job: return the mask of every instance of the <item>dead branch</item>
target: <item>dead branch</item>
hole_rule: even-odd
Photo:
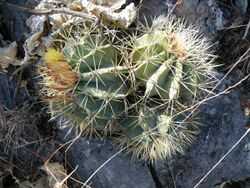
[[[29,13],[39,15],[48,15],[61,13],[62,14],[66,14],[78,17],[81,17],[91,21],[96,21],[97,18],[94,16],[81,12],[71,10],[67,8],[63,8],[45,9],[35,9],[21,6],[5,2],[6,1],[0,0],[0,7],[6,8],[11,10],[15,10],[16,11]]]

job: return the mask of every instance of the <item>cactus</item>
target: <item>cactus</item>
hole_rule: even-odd
[[[138,33],[130,36],[128,42],[117,37],[114,32],[110,32],[104,27],[93,28],[89,26],[82,27],[73,24],[71,29],[67,28],[69,33],[58,35],[54,42],[55,49],[49,49],[45,55],[44,60],[47,66],[43,68],[44,82],[44,93],[48,96],[49,108],[52,116],[62,116],[73,124],[78,125],[83,132],[90,134],[101,131],[105,133],[108,127],[119,136],[117,138],[121,148],[125,147],[140,159],[154,161],[167,158],[178,152],[183,152],[184,148],[191,143],[197,131],[197,124],[194,113],[187,113],[187,109],[197,102],[199,90],[206,90],[213,78],[213,67],[212,62],[214,57],[211,53],[206,39],[202,37],[194,27],[188,26],[183,22],[172,17],[161,17],[154,21],[152,27],[140,25],[137,29]]]
[[[190,144],[197,132],[198,123],[192,111],[188,113],[187,108],[191,109],[199,99],[199,91],[207,91],[210,84],[214,81],[213,62],[214,57],[211,52],[209,44],[206,39],[201,36],[195,27],[188,26],[183,22],[175,18],[170,17],[160,17],[153,21],[152,27],[141,25],[137,28],[138,33],[130,37],[130,41],[126,42],[131,51],[126,59],[132,68],[133,84],[137,88],[133,94],[139,98],[141,102],[136,102],[137,107],[123,120],[119,122],[122,132],[118,139],[121,148],[128,147],[131,152],[136,156],[144,160],[149,160],[153,162],[159,159],[164,159],[178,152],[183,152],[184,148]]]
[[[121,57],[117,49],[108,38],[106,35],[102,34],[97,30],[84,27],[77,31],[71,30],[72,33],[65,38],[58,40],[54,39],[55,46],[58,49],[50,49],[45,53],[44,58],[46,65],[47,72],[52,72],[55,78],[53,84],[50,83],[50,76],[44,76],[47,94],[53,90],[53,97],[48,100],[50,104],[50,110],[53,116],[62,115],[76,124],[81,126],[84,130],[89,128],[94,129],[100,127],[105,128],[112,120],[117,118],[126,112],[126,97],[129,92],[129,88],[126,82],[127,76],[127,67],[121,64]],[[66,83],[61,83],[61,80],[69,81]],[[56,85],[62,85],[65,87],[60,87]],[[68,70],[67,75],[63,74]],[[58,41],[60,41],[60,46],[58,45]]]
[[[136,84],[142,87],[144,92],[142,97],[147,100],[151,97],[157,97],[167,102],[176,99],[181,98],[182,101],[188,101],[195,98],[198,89],[203,89],[213,76],[211,63],[212,61],[212,56],[209,50],[209,46],[206,40],[202,38],[194,27],[188,26],[183,22],[177,19],[170,17],[161,17],[154,21],[152,27],[140,26],[139,29],[142,33],[138,36],[136,35],[131,37],[132,42],[130,44],[132,51],[129,58],[130,64],[134,65],[134,73]]]
[[[120,126],[122,127],[123,134],[119,138],[120,147],[123,148],[129,145],[129,150],[138,158],[144,160],[149,160],[153,162],[160,159],[165,159],[166,157],[170,157],[178,152],[182,152],[185,147],[192,142],[197,132],[197,127],[198,123],[194,121],[192,117],[187,118],[185,114],[177,114],[171,110],[157,110],[150,108],[141,107],[137,115],[130,116],[120,122]]]

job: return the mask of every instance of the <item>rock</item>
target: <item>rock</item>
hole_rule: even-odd
[[[235,1],[235,3],[236,7],[240,9],[243,14],[246,14],[247,13],[248,5],[248,3],[249,5],[248,0],[239,0]]]
[[[168,7],[160,0],[145,0],[141,2],[143,3],[142,4],[140,8],[139,14],[139,18],[142,23],[148,22],[147,23],[147,24],[151,24],[151,20],[156,18],[162,15],[167,15]]]
[[[3,117],[7,119],[1,123],[0,132],[1,143],[0,148],[0,156],[5,160],[0,162],[0,169],[4,163],[8,163],[10,166],[15,167],[15,171],[12,172],[17,176],[23,178],[28,178],[40,175],[39,174],[39,168],[43,165],[46,160],[51,159],[51,161],[58,161],[62,163],[62,157],[57,154],[59,153],[54,153],[59,146],[59,142],[53,139],[53,134],[50,123],[45,124],[46,120],[44,116],[41,111],[41,109],[37,111],[33,108],[29,110],[23,109],[1,112],[0,118]],[[38,128],[42,126],[48,130],[50,128],[49,134],[43,136]],[[52,154],[54,154],[52,158],[51,157]]]
[[[0,98],[1,104],[2,102],[4,106],[10,109],[14,107],[14,103],[12,99],[13,95],[13,91],[11,91],[9,84],[10,86],[10,84],[8,80],[8,78],[6,74],[0,74]]]
[[[122,154],[119,154],[98,171],[98,172],[89,182],[91,187],[100,188],[126,188],[130,187],[143,188],[152,188],[156,186],[147,166],[145,166],[137,162],[132,162],[130,156]],[[78,167],[74,175],[82,182],[85,182],[97,168],[103,164],[107,160],[115,154],[117,153],[116,146],[108,139],[104,142],[94,139],[88,142],[85,138],[81,137],[67,150],[67,163],[74,169],[77,165]],[[65,134],[58,135],[62,138],[66,135]]]
[[[175,7],[175,3],[171,0],[170,0],[168,5],[170,6],[169,10],[173,10],[173,13],[178,16],[185,19],[189,24],[193,24],[199,27],[200,30],[204,33],[207,38],[214,39],[216,36],[216,31],[217,29],[222,27],[224,23],[223,13],[222,12],[219,8],[216,1],[210,1],[190,0],[186,0],[180,1]]]
[[[185,152],[185,155],[179,155],[174,157],[166,162],[158,162],[155,167],[159,178],[163,186],[183,188],[190,187],[194,187],[205,174],[209,171],[240,138],[245,132],[246,119],[240,108],[236,92],[233,91],[228,94],[218,97],[210,101],[200,109],[200,116],[201,120],[206,126],[201,128],[199,136],[192,146]],[[205,188],[212,188],[224,180],[230,180],[235,181],[244,180],[249,177],[250,171],[250,134],[240,142],[240,143],[212,172],[198,187]]]
[[[9,68],[10,72],[10,73],[6,74],[4,73],[0,73],[0,102],[8,109],[13,109],[18,106],[24,104],[24,102],[28,100],[29,98],[28,94],[27,96],[27,90],[26,92],[25,88],[18,88],[17,84],[18,76],[13,76],[11,79],[11,73],[12,72]]]
[[[184,19],[189,24],[195,25],[199,27],[200,31],[204,33],[206,37],[212,40],[216,38],[217,34],[217,30],[223,28],[225,23],[226,22],[222,11],[219,7],[217,1],[211,1],[189,0],[184,0],[180,1],[172,0],[144,0],[140,9],[140,21],[145,22],[145,17],[150,25],[150,20],[155,18],[161,15],[166,15],[170,12],[179,17]]]
[[[5,38],[11,41],[15,41],[18,43],[19,49],[22,53],[23,52],[22,45],[23,44],[26,37],[24,37],[28,34],[29,30],[27,26],[26,25],[26,21],[30,14],[24,13],[22,13],[4,8],[0,8],[1,12],[3,16],[2,23],[2,31],[1,31]],[[8,3],[12,3],[17,5],[24,6],[26,5],[26,1],[10,0],[8,2]]]
[[[23,42],[25,37],[25,35],[29,33],[29,30],[27,26],[26,25],[26,21],[31,14],[29,13],[18,12],[18,11],[8,9],[4,8],[0,8],[2,10],[1,14],[3,15],[3,23],[4,27],[8,33],[5,33],[9,36],[7,38],[12,41],[18,41]],[[8,0],[6,2],[21,6],[26,7],[32,8],[37,4],[38,0],[25,0],[21,1],[17,0]]]

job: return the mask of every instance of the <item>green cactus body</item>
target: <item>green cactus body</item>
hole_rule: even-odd
[[[204,42],[196,36],[193,38],[188,38],[197,34],[192,30],[188,28],[181,22],[177,20],[177,23],[173,24],[173,20],[159,18],[158,22],[162,24],[153,24],[151,28],[143,28],[141,36],[137,37],[132,37],[132,51],[130,57],[130,62],[135,68],[133,72],[136,79],[137,85],[144,87],[145,92],[143,97],[147,98],[150,97],[157,97],[171,101],[180,97],[185,101],[195,97],[200,82],[206,82],[205,78],[199,80],[197,77],[203,77],[204,73],[211,76],[211,71],[206,66],[205,62],[202,66],[201,62],[208,59],[209,54],[206,54],[207,47],[201,43]],[[187,39],[185,39],[185,34]]]
[[[140,36],[132,36],[130,45],[131,51],[127,59],[132,68],[132,73],[134,80],[134,84],[139,90],[133,93],[137,98],[142,99],[132,113],[123,120],[118,121],[123,132],[118,140],[121,147],[128,147],[135,157],[136,156],[144,160],[154,161],[167,158],[178,152],[183,152],[183,149],[189,145],[192,141],[197,132],[197,122],[193,120],[195,116],[194,112],[187,113],[186,109],[192,107],[199,99],[197,93],[201,90],[206,90],[206,86],[214,78],[212,61],[214,57],[210,53],[208,44],[204,38],[198,35],[195,29],[187,26],[180,20],[169,17],[167,18],[161,17],[154,21],[151,27],[145,26],[139,26],[138,30],[141,31]]]
[[[168,40],[163,37],[165,33],[161,32],[154,37],[159,36],[159,44],[157,39],[152,41],[152,36],[146,34],[135,40],[140,40],[135,42],[135,48],[132,54],[132,62],[138,66],[135,69],[134,74],[137,79],[140,83],[138,84],[145,87],[145,97],[158,96],[163,99],[167,99],[171,100],[175,99],[179,97],[179,91],[182,87],[186,88],[187,86],[182,85],[192,85],[194,86],[198,84],[195,79],[191,80],[187,79],[185,84],[182,79],[183,72],[187,69],[182,61],[172,53],[168,52],[166,44],[162,44],[163,42],[168,43]],[[143,44],[140,43],[142,37],[143,39]],[[185,92],[189,92],[189,90],[185,90]],[[194,81],[190,84],[189,81]],[[186,97],[191,96],[189,95],[185,95]],[[190,62],[186,62],[187,64]],[[136,46],[139,45],[139,47]]]
[[[164,41],[164,33],[162,32],[157,32],[155,33],[149,33],[145,34],[138,38],[133,42],[135,43],[134,47],[134,51],[132,54],[132,56],[133,60],[138,61],[142,61],[152,57],[152,56],[157,55],[164,51],[167,46],[167,43],[165,39]]]
[[[55,113],[55,111],[57,111],[56,114],[54,115],[63,115],[63,117],[66,121],[68,124],[68,121],[73,124],[79,126],[82,131],[83,129],[87,135],[88,133],[91,137],[91,132],[95,130],[101,130],[106,126],[109,124],[109,120],[102,119],[95,116],[90,115],[92,114],[87,114],[85,110],[83,110],[80,106],[76,105],[74,101],[68,101],[65,103],[61,103],[51,101],[50,104],[50,108],[52,111],[52,113]]]
[[[187,116],[181,115],[175,116],[174,114],[170,114],[169,112],[161,110],[141,109],[138,114],[138,116],[129,117],[120,123],[124,134],[122,138],[121,145],[125,144],[130,146],[130,151],[136,156],[144,160],[155,161],[159,159],[165,159],[166,157],[170,157],[177,152],[182,152],[184,147],[193,140],[193,138],[196,133],[195,131],[191,131],[190,127],[194,127],[195,122],[189,122],[184,118]]]
[[[72,69],[78,76],[78,80],[73,88],[71,92],[71,100],[68,100],[67,103],[59,103],[56,110],[62,113],[63,111],[66,119],[70,119],[78,124],[89,124],[91,128],[105,127],[112,119],[120,118],[126,111],[126,97],[128,94],[130,89],[126,82],[128,72],[127,67],[121,64],[121,57],[119,52],[103,34],[95,32],[91,33],[86,32],[84,35],[76,36],[73,33],[71,37],[64,41],[64,44],[61,52]],[[70,111],[65,109],[70,108]],[[51,109],[52,111],[56,109]]]
[[[197,83],[199,83],[198,75],[196,75],[195,70],[193,70],[191,66],[187,65],[184,65],[183,70],[183,71],[185,75],[183,75],[183,83],[181,88],[180,89],[180,96],[186,100],[187,100],[193,97],[191,96],[196,96],[197,90],[198,88]]]
[[[197,123],[192,119],[196,114],[186,112],[198,101],[198,90],[207,90],[206,86],[214,76],[212,71],[213,67],[211,63],[213,59],[206,40],[201,37],[194,28],[186,26],[183,22],[171,17],[156,19],[151,27],[145,26],[136,28],[141,32],[139,36],[135,35],[124,39],[116,40],[118,36],[112,39],[105,28],[83,28],[75,26],[66,37],[57,42],[61,44],[58,51],[52,50],[51,54],[57,57],[52,59],[47,53],[44,59],[47,63],[49,75],[47,79],[47,90],[53,90],[56,96],[49,99],[51,115],[62,116],[74,123],[87,133],[92,133],[101,130],[106,136],[107,126],[112,130],[122,148],[126,148],[141,159],[153,161],[170,157],[177,152],[181,152],[192,141],[197,129]],[[71,79],[66,76],[70,75]]]
[[[81,44],[77,44],[71,54],[69,58],[74,66],[75,64],[75,69],[78,69],[80,76],[80,81],[77,85],[75,89],[76,100],[78,105],[87,113],[102,119],[108,119],[115,118],[121,114],[125,111],[125,103],[124,99],[126,96],[129,90],[128,86],[125,83],[125,76],[122,74],[126,73],[126,67],[120,66],[118,64],[118,51],[110,44],[107,41],[104,37],[98,34],[93,35],[86,36],[86,40]]]

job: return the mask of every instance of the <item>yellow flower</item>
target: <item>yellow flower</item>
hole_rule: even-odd
[[[43,59],[44,57],[44,61],[47,63],[47,66],[51,66],[53,64],[57,63],[59,61],[65,61],[65,59],[62,55],[61,53],[54,49],[47,49],[49,50],[45,53]]]
[[[72,69],[60,52],[59,52],[54,49],[49,49],[44,55],[44,62],[45,60],[47,66],[46,69],[45,78],[46,82],[45,86],[49,88],[55,89],[61,91],[65,90],[73,86],[77,80],[78,79],[77,75]]]

